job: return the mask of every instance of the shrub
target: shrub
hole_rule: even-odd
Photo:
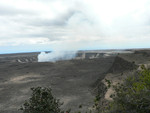
[[[115,86],[113,86],[115,91],[116,92],[112,95],[110,96],[112,97],[114,101],[109,104],[109,109],[108,111],[112,113],[150,113],[150,69],[146,69],[143,65],[142,68],[141,66],[142,70],[135,75],[133,76],[128,77],[125,81],[124,84],[119,84]]]
[[[22,112],[25,113],[59,113],[61,112],[60,107],[63,104],[61,103],[60,103],[58,99],[54,98],[51,92],[51,89],[49,88],[43,87],[45,88],[39,87],[35,88],[31,88],[32,92],[31,98],[29,98],[29,100],[24,102],[23,106],[21,106],[20,110],[24,111]]]

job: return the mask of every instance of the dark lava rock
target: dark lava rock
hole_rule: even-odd
[[[130,62],[122,58],[117,56],[114,61],[114,62],[111,67],[108,71],[108,73],[121,73],[125,71],[128,71],[136,69],[138,67],[137,64],[136,66],[134,62]]]

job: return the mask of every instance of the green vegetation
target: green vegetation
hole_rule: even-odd
[[[110,102],[109,106],[104,111],[107,113],[150,113],[150,69],[146,69],[143,64],[141,67],[142,70],[138,72],[134,75],[127,78],[124,82],[124,84],[118,84],[115,86],[113,86],[115,93],[112,95],[110,96],[113,98],[113,102]]]
[[[112,101],[111,101],[107,104],[105,106],[101,106],[99,103],[102,101],[100,96],[96,96],[95,101],[94,99],[95,104],[94,104],[93,108],[95,108],[95,112],[93,113],[150,113],[150,69],[147,69],[143,66],[141,66],[141,71],[137,71],[134,75],[129,76],[124,82],[123,84],[118,84],[114,86],[111,83],[109,80],[105,80],[108,85],[107,89],[111,87],[113,87],[115,92],[115,93],[111,95],[111,98],[114,100]],[[33,92],[31,97],[27,102],[26,100],[24,104],[21,108],[22,111],[23,109],[23,113],[63,113],[65,112],[64,111],[61,111],[60,107],[62,104],[56,98],[55,99],[51,93],[51,89],[49,88],[44,88],[39,87],[35,88],[31,88],[31,89]],[[79,104],[79,109],[80,109],[84,106],[80,105]],[[71,110],[67,111],[64,113],[71,113],[70,112]],[[81,113],[80,111],[76,113]],[[91,113],[91,111],[88,112]]]
[[[51,92],[51,89],[50,88],[46,88],[39,87],[35,88],[31,88],[32,92],[31,99],[30,97],[28,101],[25,101],[24,105],[19,109],[23,111],[23,113],[61,113],[60,106],[63,104],[61,103],[60,103],[58,99],[54,98]]]

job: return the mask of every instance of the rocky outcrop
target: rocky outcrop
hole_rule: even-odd
[[[38,53],[19,53],[17,54],[8,54],[0,55],[0,63],[26,63],[37,62],[38,61],[37,57]]]
[[[16,62],[23,63],[24,63],[37,62],[37,58],[35,57],[29,57],[31,58],[25,57],[23,57],[21,58],[16,59]]]
[[[101,75],[100,74],[100,78],[103,76],[104,77],[102,81],[102,79],[99,79],[95,82],[94,86],[94,90],[97,96],[98,95],[100,97],[99,106],[102,108],[106,106],[110,102],[108,101],[112,101],[112,97],[111,99],[110,96],[114,92],[112,88],[107,89],[107,84],[105,80],[105,79],[110,80],[112,85],[114,85],[118,83],[121,83],[127,76],[125,75],[131,75],[133,71],[132,70],[136,69],[138,67],[134,62],[130,62],[118,56],[116,56],[113,63],[112,64],[112,65],[109,70],[105,73]]]
[[[136,51],[133,53],[138,54],[142,54],[143,56],[150,57],[150,51],[148,50],[142,50],[140,51]]]
[[[111,67],[108,71],[108,73],[121,73],[125,71],[128,71],[136,69],[138,67],[134,62],[130,62],[125,60],[122,58],[117,56],[114,61],[114,62]]]

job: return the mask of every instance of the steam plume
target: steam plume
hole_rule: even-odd
[[[77,52],[69,51],[56,51],[49,53],[41,52],[38,56],[38,62],[48,62],[46,61],[51,62],[55,62],[61,60],[68,60],[74,58],[76,54],[75,53]]]
[[[62,59],[69,59],[75,56],[75,52],[71,55],[67,57],[65,56],[68,55],[69,51],[76,51],[80,49],[114,49],[119,48],[119,49],[139,47],[144,47],[149,46],[150,38],[149,39],[150,34],[149,31],[150,25],[149,20],[150,16],[149,13],[150,7],[150,2],[147,0],[105,0],[107,1],[101,0],[82,0],[84,1],[79,0],[71,1],[72,2],[71,7],[73,8],[70,8],[70,0],[64,0],[66,1],[64,6],[73,11],[72,15],[69,15],[69,18],[65,20],[65,26],[61,27],[59,27],[60,29],[56,31],[63,31],[61,33],[57,32],[58,40],[57,39],[52,43],[50,45],[53,49],[54,52],[50,53],[41,53],[38,57],[40,62],[41,61],[56,61]],[[65,47],[66,48],[61,48],[61,47]]]

